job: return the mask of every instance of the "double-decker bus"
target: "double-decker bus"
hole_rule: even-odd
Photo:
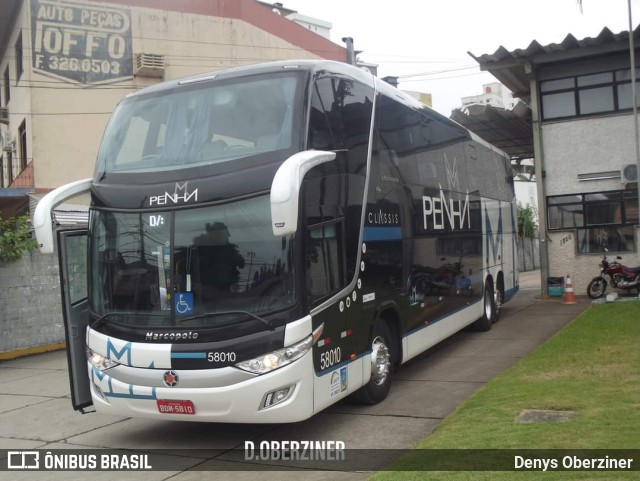
[[[73,407],[84,412],[92,404],[97,411],[124,416],[215,422],[274,423],[302,421],[352,393],[368,404],[386,399],[396,367],[468,325],[489,331],[504,304],[518,289],[514,192],[508,157],[473,134],[363,70],[341,63],[325,61],[288,61],[232,69],[159,84],[129,95],[118,104],[106,128],[93,177],[60,187],[41,199],[33,219],[42,252],[54,252],[51,210],[67,198],[90,191],[91,205],[87,230],[57,231]]]

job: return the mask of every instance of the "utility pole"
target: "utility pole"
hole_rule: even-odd
[[[638,130],[638,115],[636,87],[635,47],[634,44],[634,32],[632,18],[632,11],[631,0],[628,0],[629,35],[630,64],[631,76],[632,103],[633,107],[634,129],[636,168],[636,184],[638,192],[638,220],[639,224],[636,228],[636,239],[639,235],[640,225],[640,142]],[[640,258],[640,249],[638,249],[638,255]]]

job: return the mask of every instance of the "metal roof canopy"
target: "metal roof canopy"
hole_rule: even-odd
[[[513,92],[514,97],[520,98],[528,105],[531,101],[531,80],[535,79],[536,69],[544,64],[565,63],[582,59],[628,52],[628,30],[614,35],[608,28],[604,28],[597,37],[579,40],[569,33],[561,43],[543,46],[536,40],[532,41],[527,48],[509,51],[502,45],[494,53],[477,56],[468,52],[479,64],[481,70],[487,71]],[[518,104],[513,111],[482,105],[472,105],[452,111],[451,118],[489,142],[505,151],[513,158],[534,157],[531,108]],[[634,38],[640,38],[640,25],[634,31]]]
[[[513,159],[533,158],[534,154],[532,129],[530,108],[522,102],[518,102],[513,110],[509,110],[481,104],[472,104],[452,111],[451,118],[494,146],[504,151]]]
[[[77,205],[73,204],[61,204],[54,209],[52,213],[54,223],[60,226],[83,225],[88,224],[89,212],[88,206]]]
[[[606,26],[597,37],[588,37],[579,41],[571,34],[567,35],[561,43],[542,46],[534,39],[526,49],[517,49],[510,52],[504,46],[500,46],[493,54],[487,54],[476,56],[469,51],[468,54],[478,62],[481,70],[489,72],[508,88],[512,91],[514,96],[519,98],[529,104],[531,100],[530,81],[535,78],[535,68],[543,64],[558,63],[565,63],[583,58],[615,54],[629,51],[629,39],[628,30],[614,35]],[[634,31],[634,39],[640,38],[640,25]]]

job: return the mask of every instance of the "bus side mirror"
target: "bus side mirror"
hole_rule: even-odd
[[[92,177],[67,184],[57,188],[45,195],[37,204],[33,220],[33,225],[37,240],[40,246],[40,251],[45,254],[54,252],[54,247],[52,217],[52,212],[55,207],[67,199],[75,196],[90,190],[92,183]]]
[[[272,182],[270,198],[272,227],[275,236],[283,236],[295,233],[298,225],[299,193],[302,181],[309,170],[322,163],[334,160],[336,156],[336,152],[309,150],[297,153],[285,160],[276,173]]]

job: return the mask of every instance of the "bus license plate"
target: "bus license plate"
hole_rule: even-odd
[[[193,402],[189,401],[177,400],[157,400],[157,406],[160,413],[167,414],[180,414],[195,415],[195,408]]]

